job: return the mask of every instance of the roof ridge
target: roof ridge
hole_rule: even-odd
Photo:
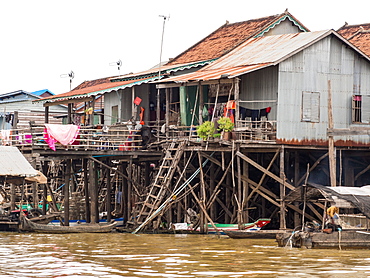
[[[278,14],[274,15],[266,16],[262,17],[253,19],[250,19],[248,20],[235,22],[231,23],[227,23],[223,25],[227,25],[227,26],[239,24],[253,21],[258,21],[264,19],[266,19],[270,17],[274,17],[281,16],[281,14]]]
[[[365,26],[363,25],[368,26],[366,25],[370,26],[370,23],[353,24],[348,24],[346,21],[345,24],[336,31],[338,31],[348,28],[352,28],[356,27]]]

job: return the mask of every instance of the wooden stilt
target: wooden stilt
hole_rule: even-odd
[[[111,170],[108,168],[106,168],[107,173],[106,182],[106,203],[107,217],[107,221],[110,222],[112,218],[112,202],[111,197],[112,193],[111,186]],[[108,164],[109,164],[109,161],[105,162]]]
[[[65,226],[69,226],[70,210],[70,204],[69,200],[70,194],[70,187],[71,169],[72,160],[67,158],[66,162],[66,173],[64,187],[64,224]]]
[[[85,204],[85,218],[87,223],[91,223],[91,216],[90,203],[89,186],[88,163],[88,159],[82,159],[82,164],[84,180],[84,186]],[[89,165],[90,167],[90,164]]]
[[[286,224],[285,205],[284,201],[285,193],[285,166],[284,159],[285,151],[284,146],[282,146],[280,152],[280,179],[283,181],[280,184],[280,229],[286,229]]]
[[[90,160],[89,161],[89,192],[90,200],[91,219],[91,223],[98,223],[99,221],[99,216],[97,212],[98,210],[98,200],[97,191],[96,172],[95,165],[94,161]]]

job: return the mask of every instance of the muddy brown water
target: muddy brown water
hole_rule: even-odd
[[[231,239],[225,236],[220,237],[205,235],[143,234],[136,235],[125,233],[95,234],[76,234],[58,235],[23,233],[0,233],[0,278],[5,277],[105,277],[109,278],[122,277],[347,277],[370,277],[370,250],[304,249],[278,248],[274,240]]]

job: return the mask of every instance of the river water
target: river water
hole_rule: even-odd
[[[75,234],[59,235],[24,233],[0,233],[0,277],[107,277],[111,278],[120,277],[295,277],[370,277],[370,250],[303,249],[279,248],[274,240],[231,239],[225,236],[220,237],[207,235],[151,234],[140,234],[136,235],[125,233],[93,234]]]

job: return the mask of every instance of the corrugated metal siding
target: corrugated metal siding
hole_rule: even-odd
[[[348,128],[353,125],[351,121],[352,105],[351,101],[354,90],[354,84],[358,82],[361,94],[369,94],[369,87],[370,67],[366,60],[356,61],[358,57],[353,50],[347,48],[343,43],[333,36],[330,36],[316,43],[304,50],[300,53],[280,63],[279,72],[279,93],[278,97],[277,138],[286,141],[327,141],[328,115],[328,80],[331,80],[332,101],[334,125],[335,128]],[[301,117],[302,91],[315,92],[320,92],[320,123],[308,122],[302,122]],[[335,140],[351,141],[363,144],[370,143],[369,136],[336,136]],[[357,66],[359,62],[361,66]]]
[[[292,21],[286,19],[286,20],[277,25],[266,33],[264,33],[264,36],[278,35],[285,34],[302,32],[297,26],[292,24]]]
[[[31,165],[16,147],[6,146],[0,146],[0,176],[12,176],[31,177],[36,176],[38,173]]]
[[[277,100],[278,84],[278,66],[272,66],[243,76],[241,77],[240,92],[240,100],[245,101],[268,100]],[[239,104],[243,107],[251,109],[262,109],[268,107],[272,107],[271,111],[269,115],[269,120],[276,120],[277,108],[277,102],[269,102],[243,103]]]

